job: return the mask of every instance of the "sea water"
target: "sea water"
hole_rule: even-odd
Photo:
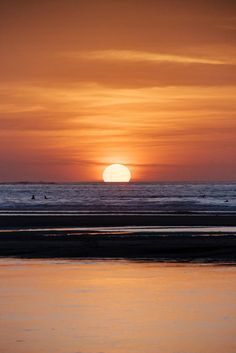
[[[181,212],[236,212],[236,183],[112,183],[57,183],[49,184],[41,183],[37,184],[23,183],[17,184],[0,184],[0,211],[7,211],[16,212],[20,211],[63,212],[79,212],[92,213],[96,212],[107,213],[122,213]],[[33,194],[36,198],[31,200]]]

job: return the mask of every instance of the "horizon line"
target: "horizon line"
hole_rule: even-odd
[[[227,180],[221,179],[223,180],[216,180],[205,179],[201,180],[150,180],[146,181],[142,180],[137,180],[126,182],[104,182],[103,180],[99,181],[85,181],[87,180],[79,181],[41,181],[26,181],[22,180],[16,181],[0,181],[0,185],[5,184],[81,184],[92,184],[96,183],[107,184],[124,184],[145,183],[236,183],[236,179],[234,180]]]

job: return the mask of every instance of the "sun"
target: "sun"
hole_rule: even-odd
[[[129,182],[131,178],[131,173],[129,169],[125,166],[121,164],[112,164],[105,168],[104,172],[103,173],[103,178],[104,182]]]

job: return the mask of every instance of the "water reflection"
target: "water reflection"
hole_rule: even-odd
[[[0,278],[1,284],[0,297],[1,327],[0,331],[1,351],[5,353],[100,353],[158,353],[235,353],[236,349],[235,329],[236,325],[236,301],[235,297],[236,283],[236,267],[226,266],[167,264],[119,261],[68,261],[4,260],[0,260]]]

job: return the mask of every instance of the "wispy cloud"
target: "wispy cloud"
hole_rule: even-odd
[[[129,50],[97,50],[95,51],[88,51],[78,52],[74,51],[61,54],[71,59],[99,60],[102,61],[115,61],[138,62],[162,63],[167,62],[172,63],[195,64],[221,65],[230,64],[235,63],[228,60],[218,59],[207,57],[203,57],[178,55],[162,53],[141,51]]]
[[[31,167],[36,169],[32,177],[38,178],[37,165],[42,164],[48,167],[40,168],[40,174],[49,169],[51,178],[57,178],[57,174],[63,177],[65,173],[70,173],[72,179],[86,179],[88,175],[93,175],[93,180],[99,179],[104,165],[116,162],[129,164],[136,170],[146,169],[146,165],[157,165],[156,169],[150,174],[150,179],[156,172],[160,173],[160,165],[182,165],[194,162],[200,158],[205,163],[212,160],[220,161],[225,159],[235,161],[235,87],[186,87],[118,88],[95,84],[78,84],[63,86],[26,83],[0,84],[0,91],[4,104],[0,111],[0,120],[1,128],[0,135],[1,143],[0,160],[12,167],[12,174],[20,166],[14,161],[19,160],[30,173]],[[169,179],[169,167],[163,168]],[[142,179],[141,175],[137,174],[137,179]]]

